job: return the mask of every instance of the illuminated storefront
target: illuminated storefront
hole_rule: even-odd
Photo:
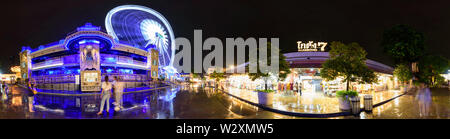
[[[320,76],[322,65],[329,57],[329,53],[325,51],[326,42],[315,42],[309,41],[305,43],[299,40],[298,45],[298,52],[285,53],[284,55],[291,68],[291,72],[284,81],[277,81],[276,77],[272,75],[267,79],[268,89],[275,89],[285,91],[290,91],[295,89],[296,87],[301,88],[302,92],[316,92],[333,93],[338,90],[346,90],[346,84],[341,82],[343,79],[339,78],[332,81],[325,81]],[[371,91],[380,91],[397,88],[398,84],[395,78],[392,76],[393,68],[378,62],[371,60],[366,60],[366,65],[375,72],[378,77],[378,82],[371,84],[362,84],[352,83],[351,86],[360,92]],[[226,83],[231,86],[238,88],[253,89],[260,89],[264,88],[264,79],[258,79],[252,82],[249,78],[247,74],[234,74],[227,78]]]
[[[450,70],[449,70],[445,73],[440,75],[444,77],[447,82],[449,82],[450,80]]]
[[[15,82],[17,77],[16,78],[16,74],[0,74],[0,82],[3,83],[3,82],[8,83],[13,83]]]
[[[288,75],[287,79],[280,83],[289,84],[295,86],[297,85],[301,87],[302,91],[307,92],[321,92],[332,93],[338,90],[344,90],[346,86],[342,81],[343,79],[339,78],[335,80],[331,81],[325,81],[320,77],[320,73],[322,65],[329,57],[329,52],[305,52],[301,51],[299,52],[285,53],[286,60],[290,65],[292,73]],[[352,83],[351,86],[356,90],[360,92],[371,91],[381,91],[396,88],[398,84],[396,83],[396,79],[392,76],[393,68],[389,66],[383,64],[372,60],[366,60],[366,64],[370,69],[374,70],[378,78],[378,82],[371,84],[364,84]]]
[[[12,72],[16,74],[15,78],[20,78],[21,74],[21,72],[20,74],[21,70],[20,66],[12,66],[11,69]]]

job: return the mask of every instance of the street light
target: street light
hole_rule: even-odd
[[[225,68],[225,71],[232,70],[234,69],[234,65],[230,65],[226,70]]]
[[[234,69],[234,66],[232,65],[228,68],[233,69]]]

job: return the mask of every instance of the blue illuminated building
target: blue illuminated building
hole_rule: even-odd
[[[38,46],[37,49],[32,49],[24,46],[22,51],[28,51],[28,58],[26,62],[30,65],[29,69],[29,76],[36,81],[37,88],[43,90],[49,90],[80,91],[79,85],[81,81],[79,83],[80,67],[83,63],[80,59],[81,55],[80,46],[88,45],[86,47],[98,46],[100,69],[95,69],[100,71],[102,80],[104,76],[109,75],[111,81],[113,76],[118,76],[125,82],[127,88],[138,88],[146,85],[145,83],[151,80],[151,66],[156,66],[151,64],[151,53],[144,49],[140,49],[135,46],[118,41],[111,36],[101,31],[100,27],[95,26],[87,22],[85,25],[77,28],[76,32],[59,41],[45,45]]]
[[[113,76],[119,76],[126,84],[126,88],[139,88],[145,85],[146,82],[160,78],[172,80],[177,79],[179,75],[173,66],[173,62],[175,51],[175,43],[174,34],[168,21],[159,13],[147,7],[135,5],[123,5],[113,9],[106,15],[105,24],[106,32],[102,31],[101,27],[87,23],[83,26],[79,27],[63,39],[44,45],[37,46],[33,49],[29,47],[23,47],[21,53],[21,67],[23,79],[31,79],[36,81],[38,89],[45,90],[88,91],[99,91],[100,81],[104,81],[104,76],[109,75],[111,81]]]

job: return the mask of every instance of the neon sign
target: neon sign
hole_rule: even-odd
[[[325,47],[327,44],[327,42],[318,42],[308,41],[308,43],[304,43],[301,41],[299,41],[297,42],[298,46],[298,50],[299,52],[312,51],[325,51]]]

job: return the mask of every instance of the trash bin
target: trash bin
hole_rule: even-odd
[[[364,110],[368,112],[372,112],[373,106],[373,102],[372,95],[365,95],[364,98]]]
[[[351,104],[351,111],[353,115],[358,115],[360,112],[360,100],[359,96],[354,96],[356,97],[352,97],[350,98]]]

